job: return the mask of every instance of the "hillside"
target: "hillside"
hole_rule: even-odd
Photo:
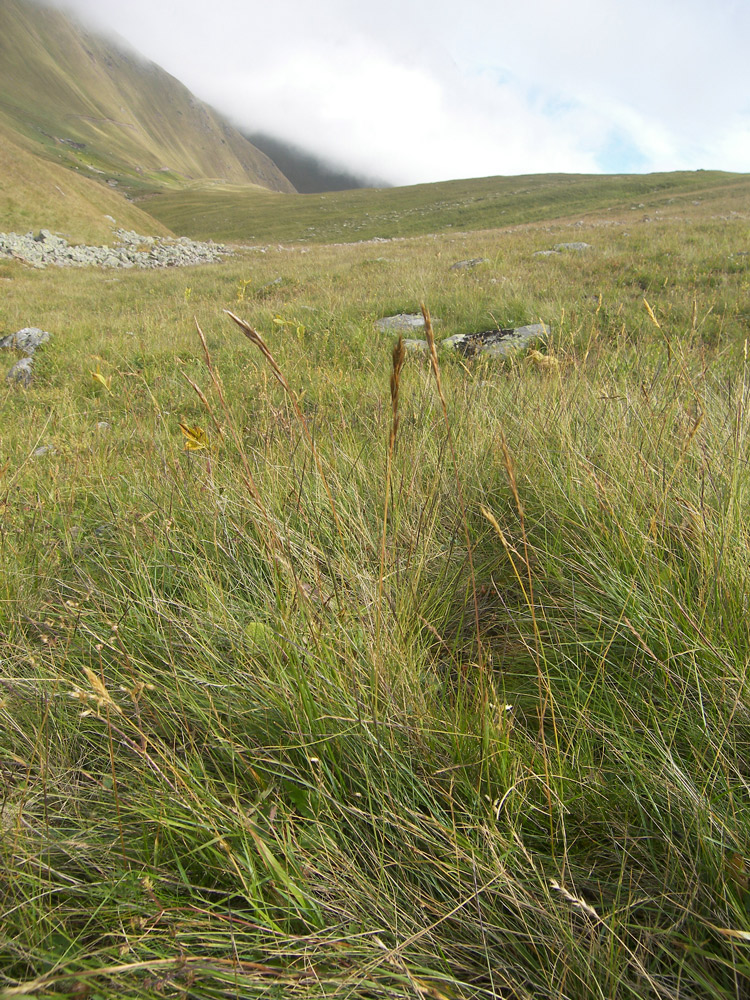
[[[62,234],[71,242],[100,244],[112,241],[113,217],[119,227],[153,235],[167,235],[169,230],[131,203],[118,192],[33,153],[25,146],[13,141],[7,127],[0,125],[0,226],[3,230],[23,233],[43,227]]]
[[[6,129],[32,143],[34,152],[130,193],[154,186],[175,185],[198,179],[217,178],[236,184],[255,184],[280,192],[294,189],[276,166],[212,109],[197,99],[178,81],[156,65],[79,26],[64,13],[24,0],[0,0],[0,122]]]
[[[745,211],[750,193],[750,175],[708,171],[637,175],[576,175],[546,174],[461,180],[388,189],[368,189],[284,197],[272,192],[233,185],[198,184],[179,190],[160,192],[141,204],[147,211],[177,233],[193,238],[244,241],[354,242],[376,238],[409,237],[452,230],[473,231],[560,219],[577,219],[592,216],[613,220],[618,216],[634,220],[650,213],[655,217],[709,211]]]
[[[313,153],[294,144],[264,132],[253,132],[246,135],[250,142],[268,155],[290,181],[299,193],[317,193],[349,190],[366,187],[375,186],[373,179],[364,177],[328,163]]]

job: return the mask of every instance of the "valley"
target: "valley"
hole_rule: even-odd
[[[0,998],[388,998],[448,1000],[735,1000],[748,994],[750,553],[748,522],[750,414],[750,175],[704,171],[632,176],[533,175],[302,195],[203,166],[138,173],[143,151],[102,140],[92,173],[74,146],[39,140],[45,101],[20,89],[12,116],[5,100],[0,127],[0,231],[38,236],[0,261],[0,436]],[[524,328],[548,331],[532,348],[497,357],[438,346],[450,337]],[[11,336],[30,327],[43,331],[25,381],[5,379],[30,339]],[[384,319],[405,313],[428,348],[407,348]],[[210,262],[191,265],[189,240],[212,241]],[[64,135],[93,149],[90,121]],[[21,0],[0,0],[2,15],[20,17]],[[117,116],[89,94],[92,118]],[[86,266],[57,267],[53,250]]]

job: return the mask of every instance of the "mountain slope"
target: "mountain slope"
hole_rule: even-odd
[[[294,191],[290,183],[267,156],[259,151],[212,109],[198,100],[178,81],[156,65],[79,26],[65,14],[26,0],[0,0],[0,122],[33,142],[37,151],[52,159],[123,187],[129,193],[167,184],[178,185],[186,181],[213,178],[237,184],[252,183],[276,191]]]
[[[12,138],[8,130],[0,124],[0,230],[24,233],[33,229],[47,228],[62,234],[72,243],[107,243],[111,242],[114,218],[118,227],[155,235],[169,235],[169,230],[129,201],[119,192],[37,155]]]
[[[299,193],[315,193],[350,190],[366,187],[380,187],[389,186],[382,182],[361,176],[330,164],[313,153],[296,145],[264,132],[253,132],[246,134],[246,138],[258,148],[267,154],[293,184]]]

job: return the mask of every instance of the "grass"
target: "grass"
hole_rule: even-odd
[[[30,149],[16,143],[10,137],[14,134],[0,126],[1,144],[0,149],[0,215],[4,232],[24,233],[44,228],[63,235],[72,243],[108,244],[113,241],[114,218],[117,227],[157,235],[168,235],[169,231],[140,209],[109,188],[32,153]]]
[[[748,194],[748,176],[712,171],[640,175],[536,175],[462,180],[387,189],[359,189],[354,191],[290,196],[252,187],[208,182],[172,190],[146,191],[140,206],[175,232],[195,238],[263,243],[277,240],[306,243],[354,242],[378,238],[409,237],[455,230],[462,232],[565,219],[590,221],[591,216],[611,222],[627,212],[628,224],[645,216],[681,218],[687,213],[693,219],[699,206],[701,213],[745,211]]]
[[[1,264],[0,334],[33,323],[53,331],[29,391],[5,387],[0,395],[2,748],[0,997],[396,997],[606,1000],[745,998],[750,994],[748,758],[748,292],[747,219],[727,198],[646,223],[642,213],[602,213],[579,226],[558,222],[369,245],[247,249],[220,266],[155,273],[25,271],[18,262]],[[400,357],[373,319],[425,303],[438,335],[544,320],[553,328],[549,365]],[[575,239],[593,250],[540,259],[533,251]],[[261,334],[264,349],[223,314],[228,308]],[[454,259],[488,257],[472,271],[449,271]]]

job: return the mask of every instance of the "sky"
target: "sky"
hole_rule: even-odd
[[[556,172],[613,173],[708,169],[750,172],[750,0],[376,0],[109,0],[52,0],[92,26],[117,34],[247,131],[265,131],[361,174],[397,185],[468,177]]]

